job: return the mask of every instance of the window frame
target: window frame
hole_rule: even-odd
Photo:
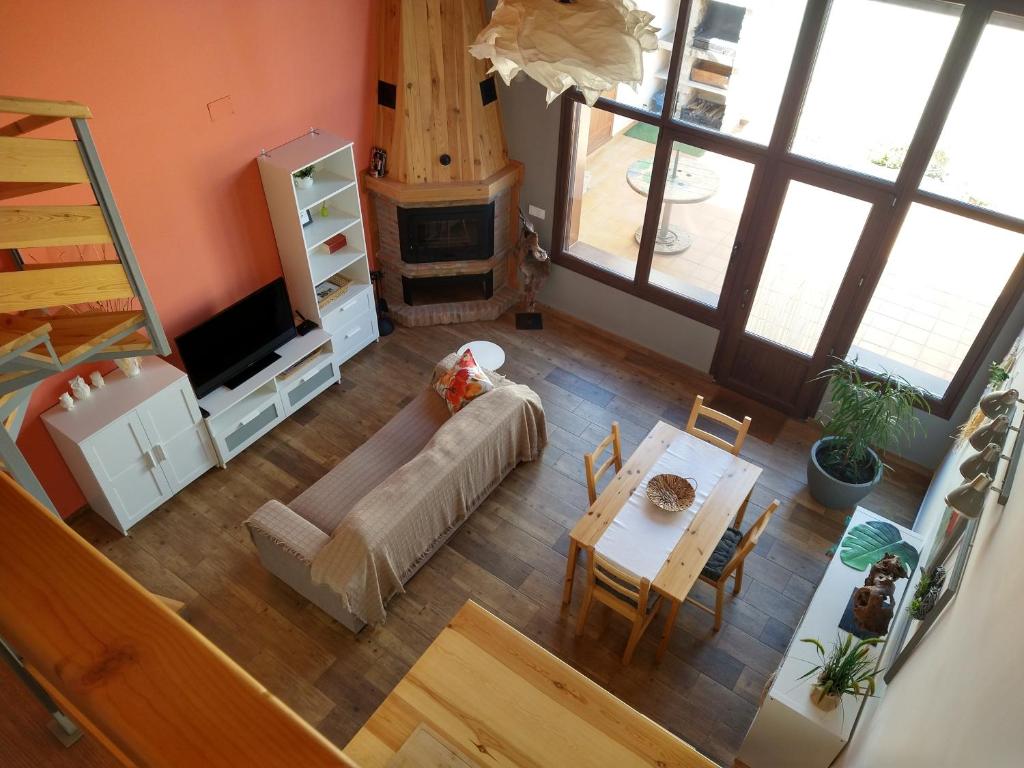
[[[980,38],[994,11],[1024,17],[1024,10],[1007,0],[960,0],[961,16],[937,74],[897,179],[891,181],[792,153],[790,147],[798,125],[803,100],[813,76],[817,52],[827,24],[832,0],[808,0],[769,143],[762,145],[672,118],[693,0],[680,0],[662,113],[658,115],[602,97],[592,107],[656,127],[659,132],[642,235],[633,280],[607,271],[569,252],[566,241],[572,198],[572,178],[576,160],[578,114],[584,99],[577,89],[562,95],[551,254],[553,262],[572,271],[702,323],[721,331],[711,373],[717,372],[724,335],[744,300],[743,277],[754,259],[762,258],[767,244],[754,239],[772,230],[777,213],[767,192],[783,178],[811,174],[833,179],[835,185],[861,190],[863,195],[890,195],[892,203],[872,259],[866,264],[856,292],[838,296],[832,313],[843,303],[841,322],[835,323],[837,335],[852,340],[863,318],[911,204],[917,203],[1024,234],[1024,220],[920,189],[920,183]],[[713,307],[649,283],[654,240],[672,145],[678,141],[754,165],[751,180],[717,306]],[[1024,252],[1015,267],[942,397],[926,396],[932,413],[943,418],[951,417],[996,337],[1024,292]],[[845,357],[849,344],[834,353]]]

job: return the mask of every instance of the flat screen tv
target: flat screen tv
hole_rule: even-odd
[[[297,334],[284,280],[278,278],[176,338],[176,345],[197,397],[201,398],[221,386],[234,388],[279,358],[275,350]]]

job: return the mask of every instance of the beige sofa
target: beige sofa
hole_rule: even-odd
[[[531,390],[495,375],[496,389],[475,400],[451,417],[443,400],[431,389],[425,389],[372,437],[288,505],[272,499],[245,521],[264,567],[355,633],[367,624],[384,621],[384,606],[445,542],[519,461],[536,459],[547,440],[541,400]]]

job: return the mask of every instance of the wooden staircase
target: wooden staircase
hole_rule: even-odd
[[[0,127],[0,251],[11,251],[10,267],[0,272],[0,425],[0,465],[47,507],[54,508],[15,444],[32,390],[44,379],[81,363],[150,354],[168,354],[169,346],[115,204],[87,125],[92,113],[82,104],[0,96],[0,115],[16,116]],[[89,185],[94,202],[82,205],[33,205],[26,202],[33,194],[76,185]],[[101,260],[32,259],[24,254],[64,253],[67,246],[102,246],[111,248],[117,259]],[[64,120],[70,121],[76,139],[35,138],[25,134]],[[17,205],[3,205],[1,201],[18,198]]]

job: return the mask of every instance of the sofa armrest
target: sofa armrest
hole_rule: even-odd
[[[253,513],[245,522],[255,543],[257,534],[265,537],[279,547],[305,563],[311,563],[313,558],[326,544],[330,538],[327,534],[280,502],[275,500],[270,500]]]

